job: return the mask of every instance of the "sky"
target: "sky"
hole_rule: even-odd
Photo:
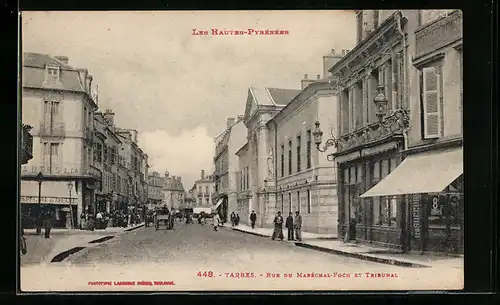
[[[243,115],[249,86],[300,89],[300,81],[306,73],[311,79],[322,73],[322,57],[331,50],[354,49],[356,31],[354,11],[200,11],[142,12],[22,12],[22,51],[43,53],[55,56],[69,56],[69,65],[79,68],[87,68],[94,78],[93,86],[98,86],[100,111],[109,108],[115,112],[115,122],[118,127],[138,130],[139,146],[148,154],[151,170],[182,177],[185,189],[189,189],[200,174],[200,170],[213,171],[214,137],[224,131],[227,118]],[[211,29],[232,30],[258,29],[263,30],[287,30],[289,35],[237,35],[219,36],[211,35]],[[209,31],[209,35],[193,35],[193,29]]]

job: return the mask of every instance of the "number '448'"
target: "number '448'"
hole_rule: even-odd
[[[199,271],[197,274],[198,277],[213,277],[213,272],[211,271],[207,271],[209,272],[205,271],[203,272]]]

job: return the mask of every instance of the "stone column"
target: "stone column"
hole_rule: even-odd
[[[355,124],[354,123],[355,112],[354,101],[354,92],[352,84],[348,89],[348,94],[349,106],[348,110],[349,124],[349,132],[352,132],[354,129]]]
[[[268,177],[268,147],[267,130],[264,123],[259,123],[257,132],[258,150],[258,188],[259,190],[265,187],[264,179],[265,181]],[[265,208],[266,201],[265,194],[261,193],[259,197],[258,217],[259,221],[259,226],[263,227],[266,217]]]
[[[363,83],[362,87],[363,105],[363,116],[362,121],[364,126],[368,125],[369,121],[369,102],[370,104],[369,98],[370,82],[371,72],[368,72],[366,76],[364,77],[362,81]]]

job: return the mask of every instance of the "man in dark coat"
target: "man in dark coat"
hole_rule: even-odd
[[[50,238],[50,232],[53,225],[53,215],[51,210],[49,209],[46,210],[48,211],[45,211],[43,219],[43,225],[45,233],[45,238]]]
[[[254,210],[253,210],[250,216],[251,226],[253,230],[255,228],[255,224],[257,217],[257,216]]]
[[[292,213],[290,212],[288,217],[287,217],[285,225],[288,230],[287,240],[294,240],[294,223]]]

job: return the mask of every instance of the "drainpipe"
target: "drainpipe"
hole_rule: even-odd
[[[403,52],[403,100],[407,98],[407,85],[406,87],[407,77],[406,73],[407,71],[407,56],[406,51],[407,47],[406,42],[406,38],[404,32],[402,31],[401,20],[401,13],[400,11],[397,15],[397,29],[400,34],[402,38]],[[409,127],[403,130],[404,146],[404,150],[405,152],[408,148],[408,135]]]

